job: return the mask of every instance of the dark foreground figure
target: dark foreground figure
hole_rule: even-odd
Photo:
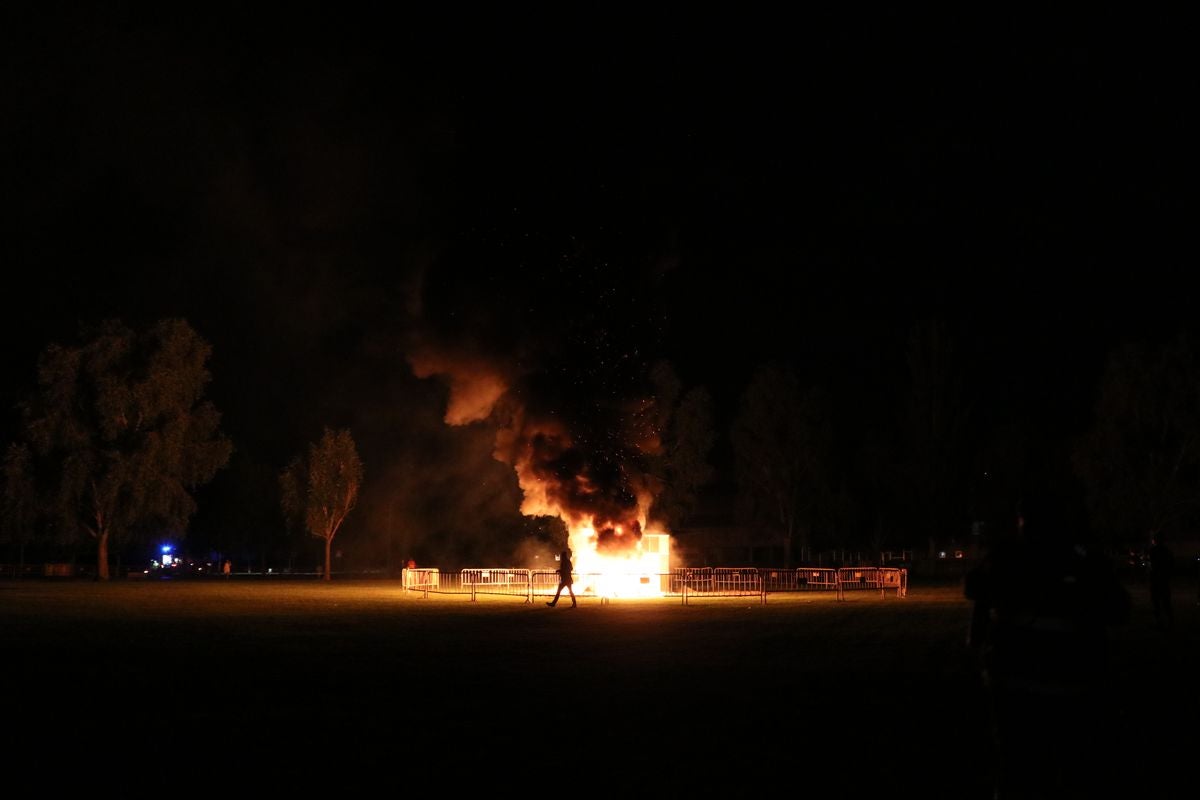
[[[560,577],[558,586],[556,592],[552,601],[547,602],[546,606],[555,607],[565,587],[569,593],[571,598],[571,608],[577,607],[577,602],[576,597],[573,591],[573,564],[571,558],[571,551],[565,548],[560,554],[560,565],[558,570]]]
[[[1127,619],[1132,601],[1106,558],[1069,534],[1060,515],[1049,509],[1026,507],[1013,533],[998,542],[965,580],[965,595],[974,602],[970,643],[978,652],[981,673],[992,703],[995,798],[1103,797],[1104,780],[1117,732],[1106,713],[1105,698],[1109,677],[1108,628]]]

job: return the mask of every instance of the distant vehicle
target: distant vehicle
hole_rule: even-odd
[[[165,544],[160,547],[160,559],[151,559],[149,568],[145,570],[145,574],[166,578],[171,577],[193,577],[215,571],[213,565],[203,562],[197,562],[189,557],[176,554],[174,546],[169,544]]]

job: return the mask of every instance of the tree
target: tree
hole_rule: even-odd
[[[43,461],[54,485],[49,489],[48,510],[66,532],[90,536],[97,546],[97,577],[109,579],[108,551],[152,530],[184,531],[195,508],[192,491],[209,481],[230,457],[231,443],[219,432],[220,414],[202,395],[211,377],[206,367],[212,348],[182,319],[167,319],[137,333],[117,321],[105,322],[79,346],[50,345],[42,354],[38,366],[38,389],[24,407],[25,434],[37,458]]]
[[[32,536],[37,514],[37,507],[32,467],[32,457],[27,444],[16,442],[10,444],[5,453],[2,470],[3,490],[0,496],[0,530],[5,541],[16,548],[18,554],[17,575],[23,574],[25,549]]]
[[[1092,428],[1078,442],[1073,455],[1073,465],[1085,488],[1088,508],[1095,530],[1113,542],[1144,542],[1154,533],[1174,531],[1200,510],[1200,365],[1188,340],[1180,338],[1156,349],[1127,343],[1110,354],[1099,388]]]
[[[911,512],[914,523],[925,530],[932,555],[937,539],[952,527],[951,517],[966,515],[965,501],[954,500],[965,496],[962,487],[967,465],[964,458],[967,414],[960,369],[952,339],[945,325],[939,322],[924,322],[912,327],[908,344],[907,359],[911,383],[907,406],[906,434],[907,456],[903,459],[912,503]]]
[[[977,533],[991,537],[1012,532],[1023,497],[1046,490],[1046,469],[1037,467],[1055,460],[1045,456],[1046,445],[1042,445],[1035,451],[1026,432],[1017,422],[1009,420],[995,425],[981,434],[981,442],[974,455],[968,485],[969,510],[973,521],[982,523],[984,528]]]
[[[783,543],[785,566],[791,566],[793,545],[799,544],[803,558],[809,543],[809,530],[821,504],[830,496],[828,475],[831,433],[822,391],[802,387],[794,370],[780,365],[766,365],[758,369],[744,395],[732,431],[739,496],[746,515],[777,533]]]
[[[655,404],[658,415],[655,428],[658,433],[655,455],[650,459],[650,471],[658,478],[660,489],[655,499],[651,514],[672,529],[679,526],[696,505],[699,490],[713,480],[714,470],[707,460],[716,438],[713,423],[712,396],[702,387],[695,387],[685,392],[673,369],[665,361],[652,369],[651,380],[656,389]]]
[[[323,580],[331,580],[331,546],[334,538],[356,503],[363,476],[363,468],[349,430],[333,431],[326,427],[319,442],[310,444],[306,458],[296,457],[280,475],[281,504],[285,517],[302,525],[312,536],[324,540],[324,563]]]

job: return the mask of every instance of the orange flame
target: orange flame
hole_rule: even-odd
[[[415,376],[423,378],[441,374],[449,379],[449,399],[444,421],[451,425],[463,425],[492,418],[500,423],[494,445],[493,457],[514,467],[523,496],[520,512],[527,516],[556,516],[566,524],[578,582],[584,590],[605,597],[644,597],[662,595],[669,565],[670,537],[665,533],[647,531],[647,517],[656,489],[651,477],[628,473],[622,466],[613,466],[615,459],[588,461],[591,456],[576,448],[566,424],[554,415],[530,415],[525,406],[508,392],[511,382],[497,363],[463,354],[449,355],[426,347],[409,358]],[[654,453],[661,447],[661,440],[647,413],[653,406],[643,400],[627,410],[625,427],[616,437],[640,453]]]
[[[596,532],[589,524],[570,530],[570,546],[575,555],[574,566],[578,576],[576,585],[582,587],[582,591],[606,598],[626,598],[659,597],[665,593],[669,562],[669,536],[661,532],[646,532],[628,547],[616,551],[602,552],[596,548]]]

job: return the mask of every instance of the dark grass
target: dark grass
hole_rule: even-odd
[[[180,771],[250,787],[299,788],[328,780],[348,788],[401,784],[418,775],[427,791],[445,796],[554,791],[564,777],[581,795],[710,796],[721,786],[737,796],[832,790],[849,797],[916,791],[927,797],[987,797],[989,775],[987,709],[965,640],[968,610],[957,584],[913,585],[906,599],[863,592],[837,603],[831,595],[773,596],[765,607],[750,600],[599,602],[585,598],[577,610],[523,604],[519,599],[405,595],[394,582],[215,580],[135,582],[0,581],[0,654],[5,674],[5,751],[21,773],[168,782]],[[1176,786],[1192,797],[1198,726],[1197,610],[1191,586],[1176,591],[1178,621],[1172,633],[1153,629],[1144,591],[1134,586],[1135,616],[1114,633],[1114,671],[1108,730],[1096,733],[1113,744],[1113,756],[1094,766],[1112,774],[1113,791],[1168,797]]]

